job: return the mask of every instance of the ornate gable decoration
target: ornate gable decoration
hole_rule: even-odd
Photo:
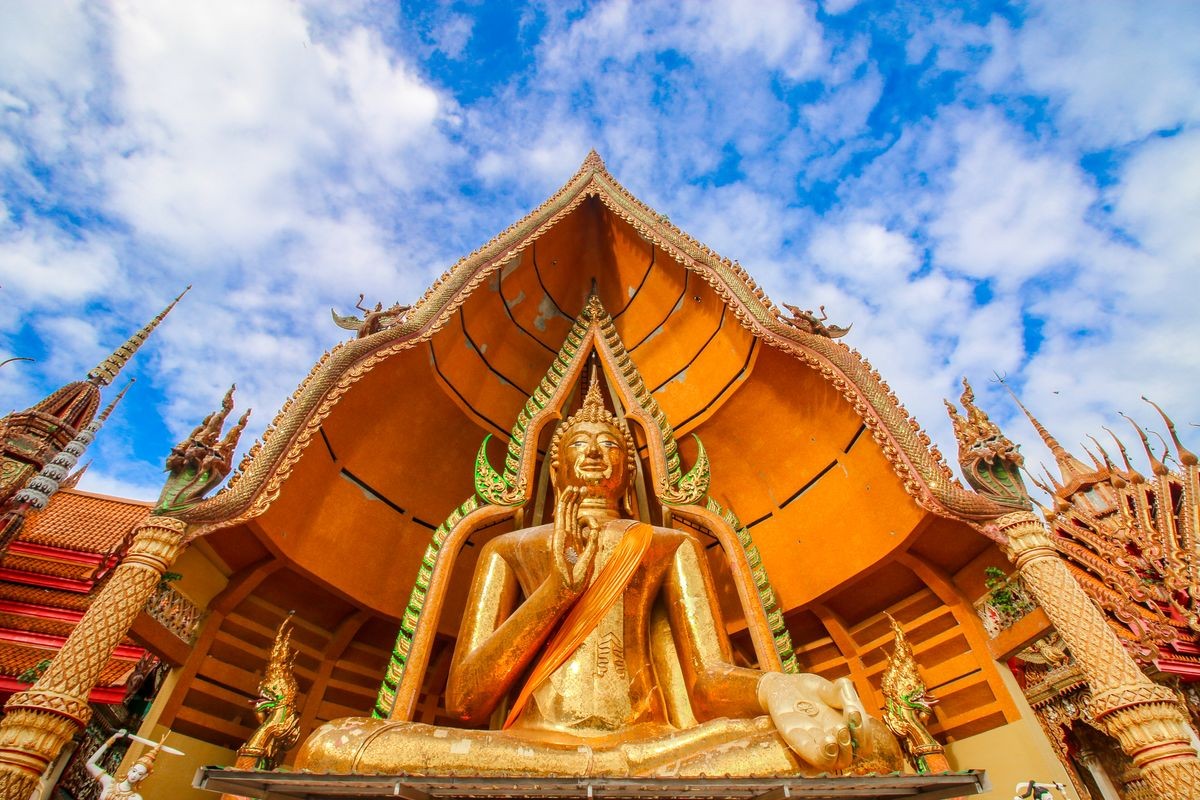
[[[388,357],[424,343],[446,324],[471,293],[591,196],[653,244],[710,285],[748,331],[817,370],[838,389],[864,421],[915,502],[936,513],[968,522],[983,530],[986,523],[1012,509],[965,489],[952,475],[941,456],[876,371],[858,353],[826,335],[796,325],[784,316],[740,265],[715,253],[634,197],[610,175],[594,150],[587,156],[578,172],[541,206],[448,269],[413,306],[372,331],[359,327],[360,336],[325,353],[250,451],[224,491],[176,514],[191,525],[192,537],[259,516],[270,506],[301,454],[340,398],[356,381]]]

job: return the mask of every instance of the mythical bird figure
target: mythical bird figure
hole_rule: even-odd
[[[790,318],[783,318],[785,322],[803,331],[833,339],[841,338],[849,332],[852,326],[840,327],[835,325],[827,324],[828,316],[823,305],[819,306],[820,318],[810,310],[804,310],[791,304],[783,303],[782,305],[792,314]]]
[[[355,308],[364,313],[362,318],[352,315],[339,315],[335,310],[331,309],[331,314],[336,325],[342,329],[357,331],[357,338],[363,338],[400,323],[412,305],[403,305],[396,303],[385,309],[381,301],[372,308],[367,308],[363,306],[365,295],[361,294]]]

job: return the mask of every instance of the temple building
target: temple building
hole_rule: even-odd
[[[479,617],[479,582],[505,541],[558,524],[564,500],[555,476],[556,420],[604,407],[632,437],[622,518],[696,542],[728,663],[741,672],[820,675],[822,686],[852,685],[867,714],[884,720],[900,738],[909,774],[986,770],[995,799],[1027,779],[1062,783],[1073,798],[1200,797],[1200,608],[1200,472],[1169,421],[1171,460],[1145,442],[1151,475],[1139,474],[1119,439],[1077,459],[1030,414],[1032,428],[1057,458],[1057,474],[1037,478],[1045,506],[1029,497],[1018,449],[966,392],[951,409],[961,480],[842,328],[782,300],[817,306],[819,298],[768,298],[744,269],[688,236],[625,190],[593,152],[565,185],[537,209],[455,264],[416,302],[333,317],[355,333],[320,359],[236,469],[230,463],[242,427],[231,396],[171,453],[163,497],[144,503],[87,494],[56,482],[44,503],[28,490],[96,415],[99,387],[120,371],[113,363],[70,393],[4,419],[4,501],[10,534],[0,571],[0,689],[11,693],[0,729],[0,797],[28,798],[40,772],[68,773],[124,720],[135,696],[141,737],[168,741],[186,755],[158,757],[143,796],[213,797],[191,785],[198,766],[223,765],[248,770],[319,763],[322,725],[349,716],[372,730],[452,732],[468,726],[491,747],[517,692],[466,725],[455,672],[462,668],[463,620]],[[672,727],[712,726],[721,704],[677,703],[661,678]],[[220,770],[208,770],[209,787],[229,791]],[[86,796],[79,777],[58,796]],[[688,646],[675,639],[686,684]],[[269,725],[285,746],[265,747]],[[625,669],[610,646],[603,664]]]

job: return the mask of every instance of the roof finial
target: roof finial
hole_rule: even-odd
[[[136,379],[131,377],[120,391],[100,414],[97,420],[101,423],[106,422],[111,413],[124,397],[131,386],[135,383]]]
[[[598,171],[607,170],[603,160],[596,150],[592,147],[581,165],[581,171],[590,169],[594,171]]]
[[[998,377],[998,382],[1002,384],[1031,423],[1055,459],[1061,473],[1063,484],[1069,483],[1073,478],[1091,472],[1086,465],[1064,448],[1057,440],[1023,404],[1017,395],[1004,379]]]
[[[1125,479],[1121,476],[1113,463],[1109,454],[1097,439],[1089,434],[1088,438],[1092,440],[1096,446],[1103,460],[1104,466],[1109,476],[1109,480],[1113,487],[1119,490],[1123,488],[1126,484]]]
[[[1178,436],[1174,423],[1158,404],[1142,395],[1142,400],[1146,402],[1155,408],[1163,419],[1175,446],[1181,463],[1191,466],[1198,464],[1197,456],[1183,446]]]
[[[1128,421],[1138,434],[1142,442],[1146,454],[1150,463],[1153,474],[1157,476],[1167,475],[1168,471],[1165,465],[1155,455],[1152,450],[1147,436],[1144,430],[1129,416],[1121,412],[1117,412]]]
[[[1123,443],[1112,430],[1103,425],[1103,429],[1110,434],[1117,446],[1121,455],[1130,483],[1143,483],[1145,479],[1132,465],[1125,447]]]
[[[192,287],[189,284],[175,299],[146,325],[134,334],[88,374],[88,380],[97,385],[109,385],[154,330],[170,312],[180,300]]]

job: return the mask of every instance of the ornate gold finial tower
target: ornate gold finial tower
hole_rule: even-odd
[[[62,451],[93,419],[100,405],[101,387],[109,385],[151,334],[191,287],[189,286],[150,321],[88,373],[87,379],[67,384],[28,409],[11,413],[0,420],[0,507],[6,506],[23,487]]]
[[[78,462],[114,409],[135,381],[131,378],[126,385],[96,419],[86,424],[66,446],[23,488],[16,493],[0,516],[0,556],[20,532],[30,510],[40,510],[46,507],[53,495],[68,481],[77,481],[79,473],[71,473]]]

